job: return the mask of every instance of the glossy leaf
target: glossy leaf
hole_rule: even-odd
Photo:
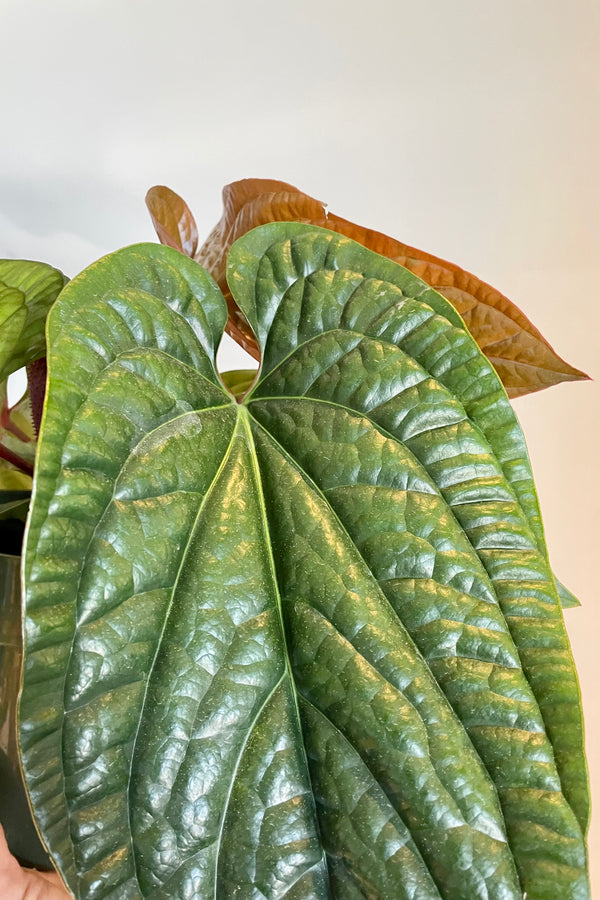
[[[193,257],[197,250],[198,236],[195,220],[189,208],[180,196],[166,186],[154,186],[146,194],[146,204],[149,211],[155,228],[162,243],[178,250],[188,256]]]
[[[229,248],[234,241],[251,228],[273,221],[297,221],[311,223],[348,236],[374,251],[392,259],[416,274],[448,299],[462,316],[478,344],[494,365],[510,397],[517,397],[564,381],[586,379],[587,375],[571,366],[559,357],[535,327],[515,305],[498,291],[458,266],[400,242],[376,231],[355,224],[327,211],[325,204],[305,194],[287,183],[263,179],[246,179],[226,186],[223,192],[224,210],[222,219],[196,255],[196,259],[213,274],[226,297],[225,262]],[[251,333],[237,314],[238,327],[243,334],[241,342],[245,349],[256,354]]]
[[[240,403],[224,388],[213,362],[226,317],[225,302],[201,268],[169,248],[141,244],[100,260],[69,285],[49,318],[49,385],[25,560],[26,655],[21,714],[22,758],[42,834],[77,898],[172,900],[194,897],[305,900],[478,900],[587,898],[585,845],[587,790],[578,688],[555,588],[544,551],[537,504],[523,439],[499,379],[449,304],[410,273],[339,235],[293,223],[253,230],[231,249],[229,287],[262,348],[260,377]]]
[[[61,272],[45,264],[26,260],[0,260],[0,382],[4,381],[11,373],[45,354],[45,321],[49,309],[62,289],[67,280]]]

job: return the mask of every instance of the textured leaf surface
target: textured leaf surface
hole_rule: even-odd
[[[62,289],[67,280],[61,272],[45,264],[26,260],[0,260],[0,382],[4,380],[13,372],[45,353],[45,320],[50,307]]]
[[[257,336],[263,355],[260,376],[241,404],[223,387],[213,365],[226,314],[224,299],[198,266],[168,248],[142,244],[102,259],[70,284],[50,317],[49,389],[26,553],[26,657],[21,740],[27,780],[42,832],[78,898],[356,900],[518,898],[586,898],[587,790],[578,688],[552,575],[549,571],[524,441],[498,378],[446,301],[407,271],[340,236],[295,224],[277,224],[249,233],[231,250],[229,288]]]
[[[223,191],[224,211],[221,220],[196,255],[196,259],[213,274],[226,297],[230,297],[227,290],[225,271],[227,252],[234,241],[253,227],[275,221],[300,221],[324,227],[347,236],[376,252],[392,259],[417,275],[447,298],[460,313],[479,346],[492,362],[511,398],[545,388],[563,381],[583,379],[589,377],[562,360],[524,314],[507,298],[495,289],[460,267],[373,230],[355,224],[327,211],[326,205],[284,182],[262,179],[246,179],[226,186]],[[239,320],[239,328],[243,334],[241,342],[250,353],[253,349],[253,335]]]

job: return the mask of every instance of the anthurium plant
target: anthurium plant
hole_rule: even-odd
[[[517,310],[499,323],[514,336],[487,344],[497,366],[483,353],[476,323],[512,308],[451,267],[452,278],[472,292],[471,320],[417,274],[414,253],[405,267],[359,242],[331,223],[276,213],[275,182],[249,183],[229,189],[224,220],[199,251],[194,219],[183,201],[165,188],[154,188],[147,199],[162,242],[125,248],[99,260],[61,289],[47,321],[47,382],[23,564],[25,655],[20,717],[22,765],[41,837],[78,900],[518,900],[582,900],[588,896],[585,838],[589,803],[579,691],[555,579],[551,572],[525,443],[498,371],[513,394],[584,375],[559,360]],[[214,358],[225,327],[261,362],[257,372],[218,374]],[[263,224],[227,203],[235,191],[262,198]],[[540,344],[538,374],[518,360]]]

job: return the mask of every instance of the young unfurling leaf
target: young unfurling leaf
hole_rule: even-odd
[[[564,381],[586,379],[586,375],[561,359],[526,316],[507,298],[494,288],[458,266],[400,242],[383,234],[348,221],[327,210],[326,205],[284,182],[264,179],[245,179],[226,186],[223,192],[224,209],[222,218],[209,237],[196,253],[188,252],[215,277],[228,302],[232,329],[236,338],[246,350],[257,358],[256,343],[233,301],[226,285],[225,268],[228,249],[235,240],[252,228],[273,221],[298,221],[323,227],[347,236],[368,248],[397,262],[421,278],[447,298],[460,313],[480,348],[492,362],[510,397],[517,397]],[[171,191],[173,210],[184,201]],[[174,245],[171,241],[163,239],[159,230],[161,241]]]

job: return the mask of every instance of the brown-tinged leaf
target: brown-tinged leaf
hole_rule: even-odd
[[[230,320],[227,330],[251,355],[258,359],[259,352],[249,326],[231,298],[225,276],[227,253],[232,243],[251,228],[273,221],[300,221],[327,228],[350,238],[406,267],[444,295],[460,313],[481,349],[493,363],[511,398],[536,391],[563,381],[585,379],[589,377],[563,361],[524,314],[500,292],[458,266],[402,243],[381,233],[353,223],[327,211],[326,205],[284,182],[265,179],[245,179],[226,186],[223,191],[224,212],[221,220],[194,256],[215,278],[228,301]]]
[[[198,241],[198,236],[196,222],[189,208],[183,199],[168,187],[162,186],[154,186],[146,194],[146,204],[149,211],[156,231],[161,243],[173,247],[188,256],[193,257],[196,252]]]
[[[260,359],[260,353],[254,336],[247,322],[231,296],[226,279],[226,262],[229,249],[236,240],[254,227],[276,221],[297,221],[309,224],[323,225],[326,214],[323,204],[283,182],[265,179],[245,179],[226,186],[223,190],[224,211],[221,220],[195,255],[195,259],[213,275],[225,297],[229,311],[228,332],[253,358]]]

